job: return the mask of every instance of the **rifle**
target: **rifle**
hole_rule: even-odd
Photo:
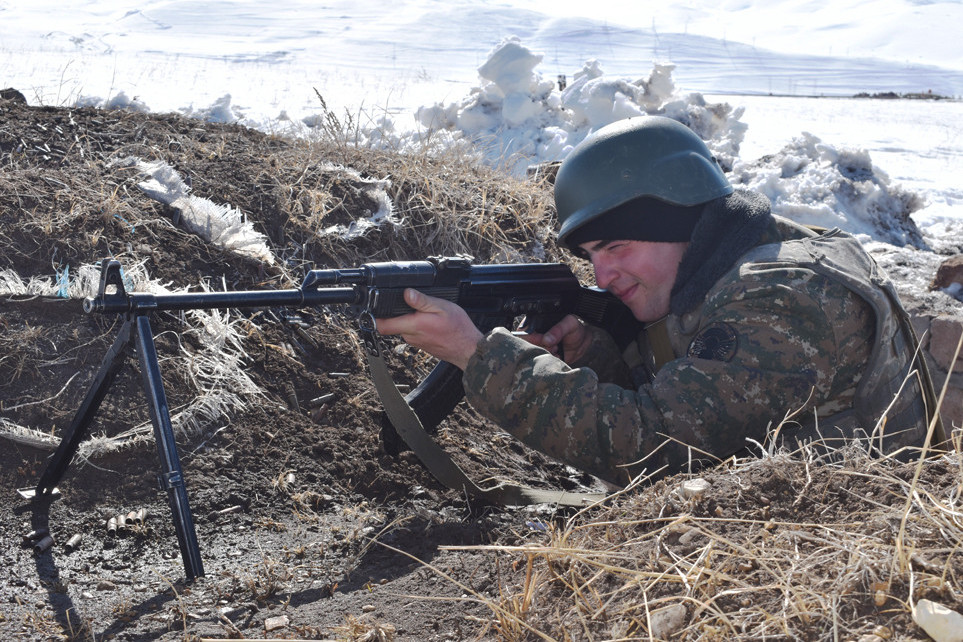
[[[450,460],[439,464],[434,460],[446,457],[421,428],[434,428],[464,396],[459,368],[441,361],[417,387],[402,399],[386,371],[374,325],[375,318],[393,317],[414,311],[402,299],[405,287],[460,304],[483,332],[498,326],[512,327],[517,318],[524,317],[527,331],[544,332],[567,314],[576,314],[588,323],[623,332],[616,340],[629,341],[639,327],[627,308],[615,297],[599,289],[582,286],[569,267],[559,263],[473,265],[467,257],[433,257],[428,260],[368,263],[356,268],[309,270],[299,287],[291,289],[158,294],[127,292],[118,260],[102,260],[98,295],[84,300],[83,308],[86,313],[121,314],[126,318],[82,403],[29,497],[49,497],[64,474],[100,404],[117,374],[130,344],[135,341],[161,465],[160,488],[166,490],[188,580],[203,575],[203,567],[175,441],[149,319],[151,312],[199,309],[302,308],[343,303],[357,316],[371,371],[389,417],[382,422],[386,447],[396,428],[437,478],[453,487],[473,489],[483,497],[488,490],[475,487]],[[560,493],[519,494],[513,486],[510,493],[491,495],[505,502],[567,501]]]

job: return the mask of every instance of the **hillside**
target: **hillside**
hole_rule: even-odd
[[[47,458],[76,411],[121,325],[115,315],[85,314],[80,301],[96,284],[98,259],[117,258],[133,288],[197,291],[293,288],[308,269],[357,266],[363,262],[471,254],[477,262],[573,261],[554,246],[550,188],[543,182],[510,179],[455,158],[414,157],[354,148],[346,126],[331,115],[321,141],[289,141],[237,126],[128,112],[30,107],[16,100],[0,100],[0,285],[4,292],[0,314],[0,482],[8,499],[0,505],[3,577],[0,587],[0,632],[5,640],[176,640],[260,638],[365,640],[560,639],[743,639],[927,639],[910,617],[910,603],[927,598],[963,613],[961,496],[963,463],[956,453],[911,466],[870,460],[856,451],[824,463],[812,453],[774,453],[730,462],[693,480],[683,475],[639,486],[591,510],[489,506],[440,486],[409,452],[395,453],[383,443],[381,407],[364,362],[355,319],[338,306],[300,310],[267,309],[226,314],[154,313],[151,321],[205,571],[204,577],[187,583],[165,494],[157,490],[158,460],[137,358],[128,357],[50,506],[27,502],[13,491],[35,486]],[[598,482],[524,447],[461,405],[438,427],[437,440],[474,480],[507,479],[545,488],[599,490]],[[389,365],[396,382],[410,388],[434,365],[404,346],[390,341]],[[189,212],[218,205],[241,214],[227,234],[190,228]],[[28,530],[48,528],[55,543],[40,553],[19,544]],[[108,520],[145,508],[147,519],[111,534]],[[173,192],[171,170],[197,201]],[[588,281],[587,265],[571,264]]]

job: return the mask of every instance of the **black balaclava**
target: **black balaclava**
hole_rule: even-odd
[[[688,242],[706,204],[682,206],[672,204],[650,197],[640,197],[613,208],[571,232],[566,239],[566,243],[573,252],[580,254],[579,245],[586,242],[617,240],[633,240],[655,242]]]

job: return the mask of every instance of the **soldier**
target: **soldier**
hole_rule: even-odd
[[[531,446],[606,479],[623,483],[635,475],[678,472],[698,463],[717,462],[755,443],[816,441],[828,449],[859,439],[868,450],[910,456],[923,442],[933,404],[925,366],[917,357],[915,333],[892,285],[854,237],[835,229],[821,234],[772,214],[768,199],[757,193],[734,189],[702,140],[684,125],[662,116],[620,120],[588,136],[562,163],[554,183],[561,242],[593,265],[598,286],[616,295],[645,326],[635,342],[621,351],[608,333],[571,315],[543,334],[520,337],[501,327],[483,335],[459,306],[409,289],[404,296],[416,313],[376,322],[382,334],[401,334],[405,341],[461,368],[467,398],[473,407]]]

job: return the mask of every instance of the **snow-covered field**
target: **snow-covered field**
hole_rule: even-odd
[[[955,98],[963,94],[963,55],[954,26],[963,23],[962,0],[900,0],[817,2],[810,0],[697,0],[665,7],[626,9],[622,2],[432,0],[295,2],[276,3],[185,0],[21,2],[0,0],[0,85],[18,88],[32,104],[114,106],[238,122],[266,130],[310,135],[324,113],[318,93],[333,112],[353,114],[365,131],[365,144],[405,147],[431,131],[433,141],[451,145],[485,141],[487,158],[520,173],[528,163],[560,159],[592,129],[622,117],[658,111],[693,125],[732,169],[733,182],[765,191],[778,211],[808,222],[838,225],[877,243],[959,247],[963,238],[963,103],[953,100],[869,100],[850,97],[861,92],[934,93]],[[919,240],[890,222],[909,208],[924,237]],[[860,179],[856,195],[850,187],[854,176]]]

